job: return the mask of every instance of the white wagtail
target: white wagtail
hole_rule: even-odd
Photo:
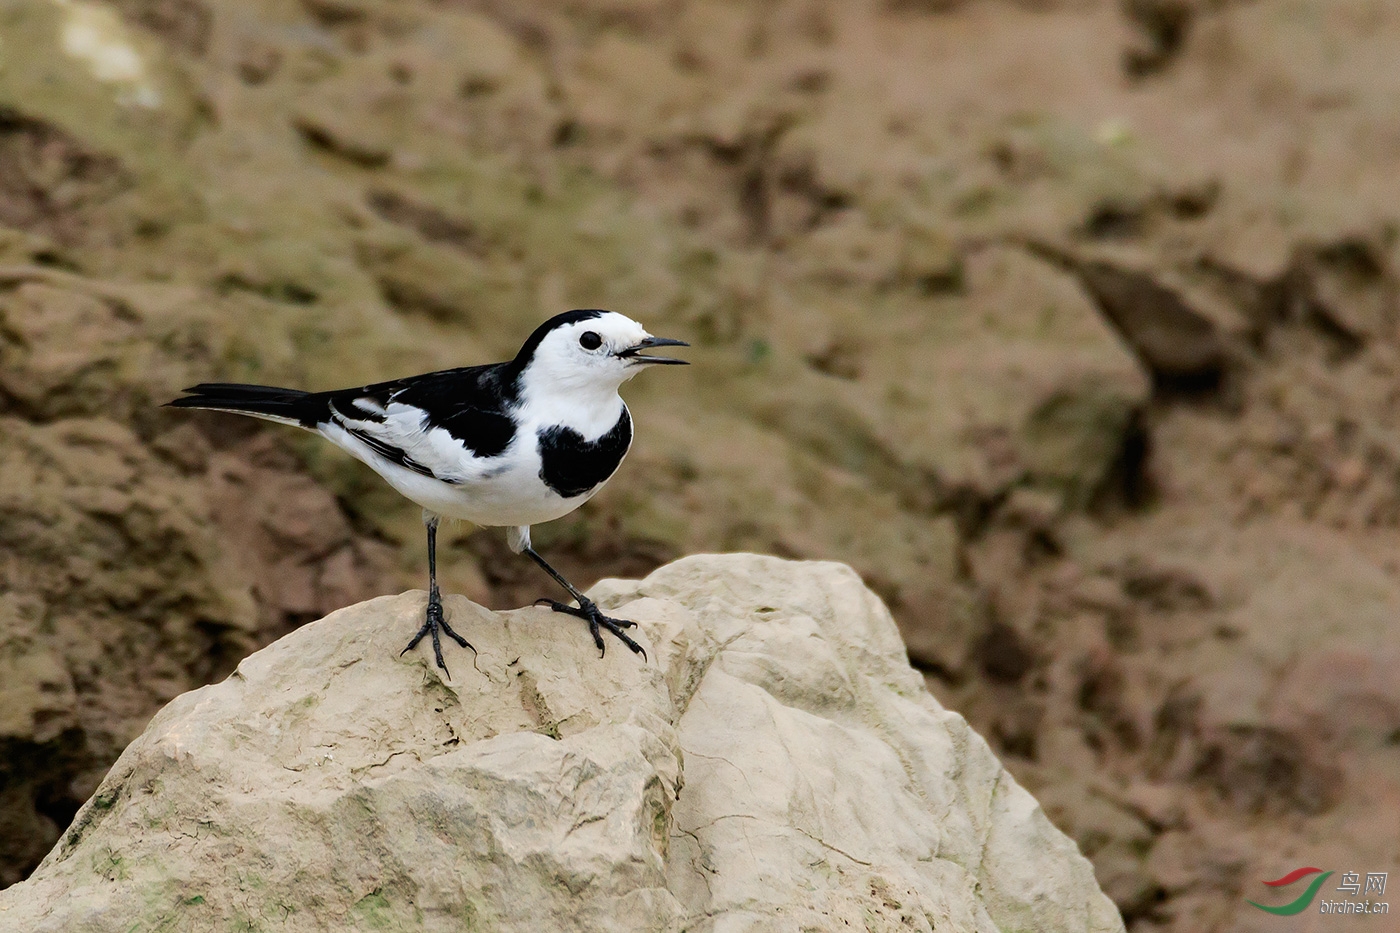
[[[563,517],[591,498],[615,472],[631,445],[631,415],[618,393],[621,384],[650,364],[685,364],[684,360],[643,355],[643,351],[662,346],[689,346],[681,340],[651,337],[640,324],[617,312],[575,309],[558,315],[536,328],[512,361],[435,372],[357,388],[315,393],[283,388],[237,384],[200,384],[168,405],[244,414],[315,431],[372,468],[399,492],[422,507],[427,532],[430,586],[425,622],[403,652],[431,633],[436,663],[446,673],[438,632],[443,631],[465,649],[472,646],[446,623],[436,578],[436,534],[440,517],[464,519],[483,526],[508,526],[508,546],[532,559],[575,599],[577,608],[555,600],[541,599],[555,610],[586,619],[597,648],[606,651],[600,628],[609,630],[634,652],[646,653],[624,630],[635,623],[608,617],[531,548],[530,525]]]

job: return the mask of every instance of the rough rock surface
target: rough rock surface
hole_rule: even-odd
[[[893,620],[879,600],[843,565],[736,555],[686,558],[638,582],[606,581],[594,591],[602,603],[638,621],[650,663],[615,649],[600,660],[579,625],[541,609],[492,613],[459,596],[448,600],[449,615],[480,653],[452,652],[454,677],[440,680],[427,653],[396,654],[421,612],[422,592],[385,597],[335,612],[247,658],[227,681],[187,693],[168,705],[124,754],[34,876],[0,894],[0,930],[254,929],[575,930],[1119,930],[1122,920],[1095,883],[1092,868],[958,714],[941,709],[909,666]]]

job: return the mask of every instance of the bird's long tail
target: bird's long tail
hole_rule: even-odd
[[[326,417],[327,407],[325,399],[315,394],[293,389],[242,384],[204,383],[185,389],[186,395],[167,403],[165,407],[206,409],[244,414],[276,422],[312,428]]]

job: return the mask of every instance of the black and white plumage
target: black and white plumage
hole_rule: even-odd
[[[440,518],[464,519],[483,526],[507,526],[510,549],[533,559],[577,601],[577,607],[545,599],[554,609],[586,619],[599,650],[605,650],[600,628],[609,630],[636,653],[644,650],[622,630],[634,623],[607,617],[531,548],[529,526],[564,516],[590,499],[616,471],[632,443],[632,419],[618,392],[620,385],[649,364],[683,364],[683,360],[643,355],[646,349],[688,345],[681,341],[650,336],[640,324],[614,311],[578,310],[559,314],[536,329],[512,361],[447,370],[362,387],[315,393],[257,385],[205,384],[194,386],[169,406],[232,412],[298,426],[318,433],[374,469],[399,492],[422,507],[428,534],[430,587],[425,623],[404,651],[431,634],[436,662],[445,671],[438,632],[444,632],[464,647],[471,646],[445,623],[436,578],[436,531]]]

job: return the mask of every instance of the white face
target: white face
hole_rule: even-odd
[[[682,364],[684,360],[646,355],[653,348],[684,344],[680,341],[651,337],[640,324],[616,312],[601,312],[582,320],[572,320],[588,312],[569,312],[541,325],[522,348],[516,359],[525,359],[520,376],[520,393],[517,414],[526,421],[544,425],[564,425],[577,431],[587,440],[594,439],[614,426],[624,405],[618,393],[621,384],[643,369],[658,364]],[[570,321],[560,325],[557,319]]]
[[[535,349],[533,357],[527,369],[527,379],[532,382],[537,378],[547,381],[557,388],[568,390],[614,389],[652,363],[636,349],[652,336],[637,322],[617,312],[603,312],[597,317],[560,326],[549,332]]]
[[[619,313],[605,312],[596,318],[566,325],[551,331],[536,349],[534,362],[545,367],[559,377],[575,372],[578,377],[619,385],[643,367],[632,360],[617,356],[618,352],[634,346],[649,336],[642,325]]]

